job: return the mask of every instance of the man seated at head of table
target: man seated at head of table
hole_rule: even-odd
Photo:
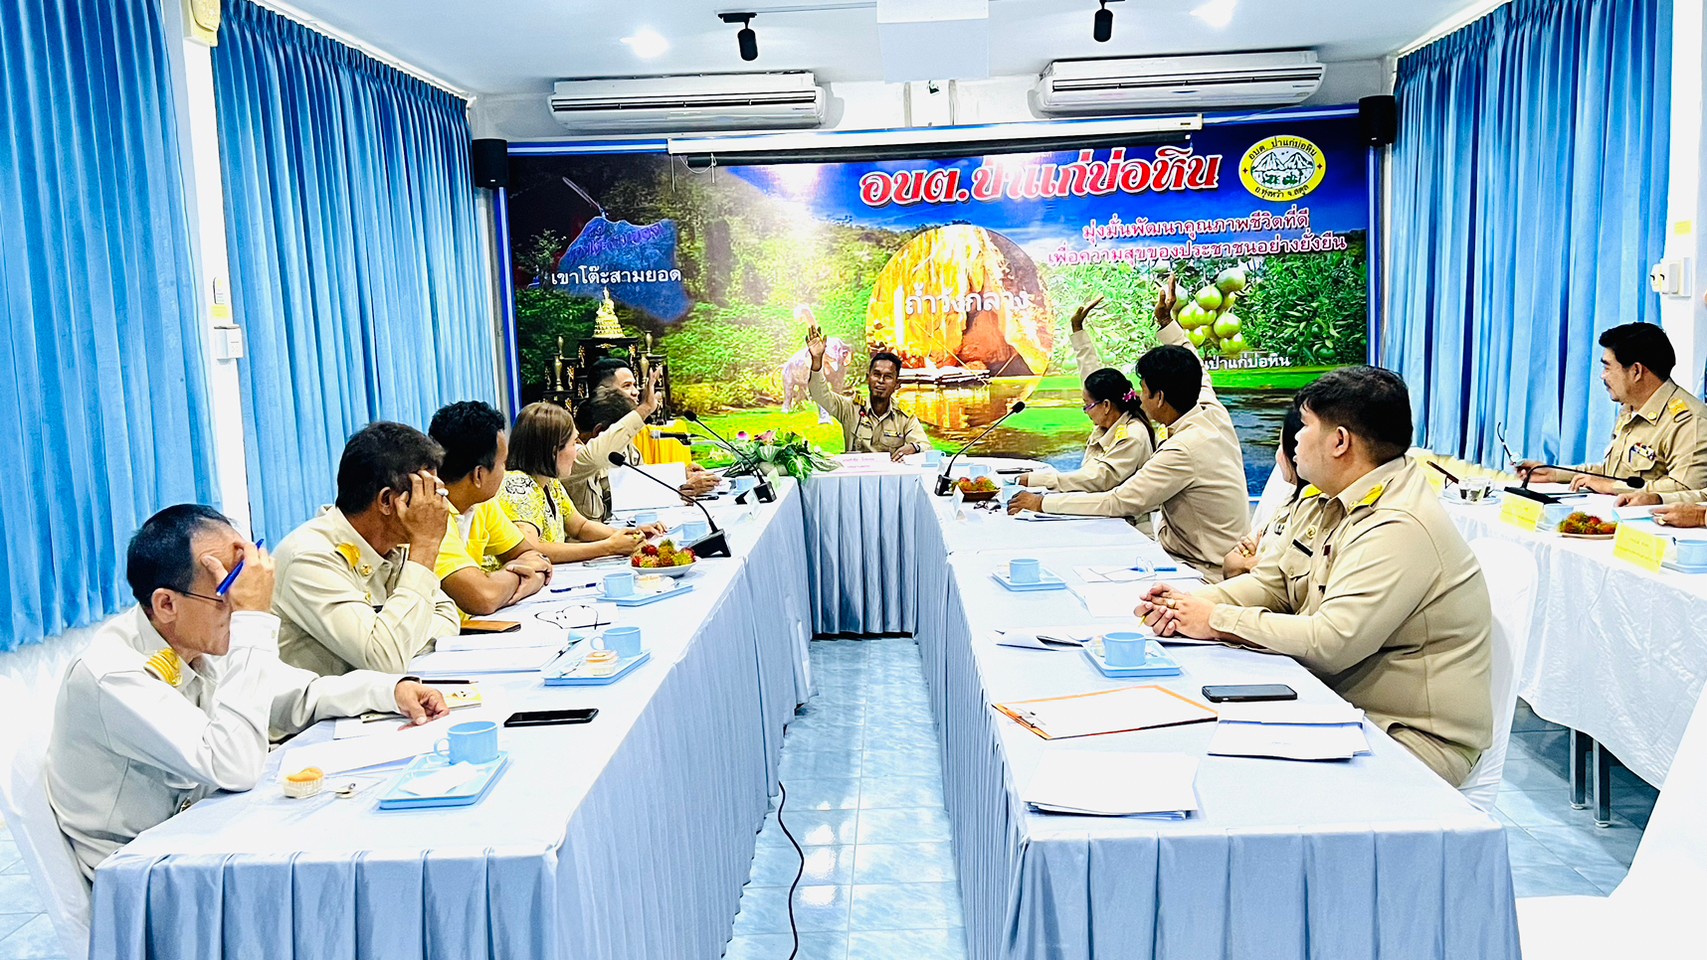
[[[1275,475],[1290,486],[1290,495],[1259,528],[1254,528],[1223,561],[1223,574],[1228,578],[1248,573],[1254,568],[1261,554],[1279,551],[1286,545],[1283,532],[1307,485],[1296,473],[1295,463],[1298,433],[1302,427],[1302,414],[1296,397],[1284,417],[1276,455]]]
[[[552,565],[506,515],[496,498],[504,480],[508,443],[508,428],[503,414],[482,401],[464,401],[450,404],[435,413],[428,434],[444,449],[444,463],[439,475],[447,491],[451,514],[434,569],[443,588],[467,617],[483,617],[538,592],[550,580]]]
[[[881,351],[871,355],[867,375],[868,403],[833,392],[823,370],[827,342],[821,329],[814,321],[808,329],[807,346],[811,362],[807,383],[808,397],[841,426],[844,436],[844,451],[851,453],[887,453],[894,462],[929,448],[929,438],[917,417],[900,409],[893,401],[899,382],[902,360],[893,353]]]
[[[613,389],[625,393],[638,406],[642,399],[639,379],[626,359],[614,356],[601,359],[592,364],[589,370],[589,395],[604,389]],[[690,461],[686,466],[686,481],[678,490],[685,497],[698,497],[711,493],[720,484],[720,477]],[[631,438],[625,453],[626,459],[633,463],[644,463],[644,458]],[[657,377],[652,377],[655,389]]]
[[[629,556],[637,552],[645,539],[643,532],[629,528],[616,529],[582,516],[575,508],[562,481],[572,470],[578,448],[577,429],[570,410],[555,403],[539,402],[525,407],[518,415],[511,433],[507,459],[508,470],[498,500],[506,515],[529,537],[546,558],[554,563],[583,561],[608,556]]]
[[[1585,489],[1604,494],[1630,493],[1636,488],[1619,480],[1640,477],[1642,494],[1661,494],[1707,488],[1707,436],[1701,429],[1707,405],[1670,379],[1677,356],[1665,332],[1656,325],[1636,322],[1610,328],[1600,336],[1602,382],[1620,410],[1610,446],[1602,463],[1577,467],[1599,475],[1574,474],[1541,466],[1535,460],[1518,463],[1517,474],[1538,482],[1569,482],[1573,489]]]
[[[1154,313],[1163,344],[1144,354],[1136,364],[1142,409],[1149,418],[1168,427],[1168,433],[1148,460],[1120,484],[1105,492],[1045,493],[1022,491],[1009,498],[1009,513],[1025,510],[1062,514],[1122,517],[1133,523],[1153,511],[1161,510],[1155,539],[1171,556],[1188,564],[1212,582],[1222,578],[1222,561],[1248,530],[1250,518],[1241,444],[1228,413],[1215,394],[1209,374],[1171,311],[1178,293],[1172,280],[1160,296]]]
[[[1103,367],[1095,347],[1084,328],[1086,319],[1102,305],[1103,299],[1099,297],[1077,308],[1070,317],[1071,341],[1082,380],[1083,410],[1094,426],[1080,468],[1068,472],[1046,468],[1018,476],[1020,486],[1059,492],[1102,492],[1112,489],[1133,475],[1151,457],[1156,443],[1139,395],[1125,375],[1114,368]]]
[[[418,723],[449,713],[441,694],[408,678],[362,670],[330,678],[284,664],[278,657],[279,619],[268,611],[274,596],[275,561],[233,529],[228,520],[210,507],[186,504],[167,508],[146,521],[128,544],[126,574],[139,607],[106,622],[64,675],[46,760],[49,801],[86,878],[92,878],[97,865],[136,836],[218,790],[245,791],[257,786],[271,744],[322,719],[378,711],[399,711]]]
[[[1408,392],[1398,375],[1372,367],[1350,367],[1330,372],[1300,393],[1303,424],[1297,439],[1297,469],[1310,483],[1283,533],[1284,550],[1260,555],[1254,571],[1191,594],[1161,583],[1151,587],[1134,612],[1161,633],[1244,645],[1293,657],[1447,781],[1459,786],[1491,740],[1491,604],[1479,563],[1443,509],[1421,466],[1406,455],[1413,433]]]
[[[284,662],[327,676],[362,668],[402,673],[415,655],[431,651],[433,640],[460,632],[456,604],[441,589],[434,568],[444,539],[450,508],[437,474],[444,455],[440,445],[414,428],[394,422],[375,422],[352,434],[339,460],[336,503],[285,537],[277,549],[278,585],[272,602],[281,622],[279,653]]]
[[[585,517],[602,522],[611,519],[613,509],[609,473],[614,468],[609,458],[614,453],[626,454],[636,435],[646,428],[646,420],[657,408],[658,401],[655,388],[658,371],[654,370],[638,404],[626,393],[609,387],[596,391],[586,400],[578,404],[574,411],[580,445],[565,485],[576,508]]]

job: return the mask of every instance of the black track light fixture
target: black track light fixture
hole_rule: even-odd
[[[749,12],[739,12],[735,13],[722,13],[718,16],[723,22],[731,24],[738,23],[742,24],[742,28],[737,35],[739,55],[742,60],[750,62],[758,59],[758,48],[756,34],[750,25],[756,14]]]
[[[1108,0],[1099,0],[1099,10],[1095,13],[1093,21],[1093,37],[1095,41],[1100,43],[1107,42],[1112,38],[1114,15],[1107,7]]]

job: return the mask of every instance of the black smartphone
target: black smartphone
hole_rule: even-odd
[[[1203,696],[1211,702],[1254,702],[1295,700],[1298,696],[1290,686],[1283,684],[1232,684],[1230,685],[1207,685],[1202,688]]]
[[[513,713],[503,724],[507,727],[522,727],[567,724],[578,724],[590,722],[599,713],[597,708],[572,709],[536,711],[525,711]]]

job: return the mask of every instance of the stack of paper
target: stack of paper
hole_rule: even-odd
[[[1216,712],[1158,686],[1139,686],[1057,698],[993,704],[995,708],[1045,739],[1051,740],[1212,721],[1216,719]]]
[[[1194,784],[1199,759],[1184,754],[1080,751],[1051,749],[1045,753],[1022,797],[1025,803],[1043,812],[1104,816],[1138,816],[1180,820],[1199,809]]]
[[[612,495],[613,510],[624,511],[667,508],[682,505],[682,499],[676,491],[686,482],[686,465],[680,462],[616,468],[609,473]],[[650,474],[650,479],[640,473]]]
[[[1075,574],[1085,583],[1135,583],[1154,579],[1149,566],[1140,564],[1133,566],[1078,566],[1074,568]]]
[[[1056,514],[1043,513],[1027,510],[1022,510],[1014,515],[1016,519],[1035,522],[1078,521],[1094,521],[1108,518],[1095,516]]]
[[[1095,628],[1055,628],[1041,627],[1036,629],[994,630],[996,644],[1029,649],[1059,650],[1078,649],[1096,634]]]
[[[1091,617],[1099,619],[1116,618],[1131,618],[1135,616],[1134,611],[1144,592],[1142,586],[1136,583],[1080,582],[1069,582],[1070,589],[1080,600]]]
[[[1362,712],[1349,707],[1288,704],[1241,704],[1238,710],[1223,709],[1223,720],[1218,725],[1208,751],[1210,755],[1267,758],[1311,761],[1344,760],[1371,752],[1361,724]],[[1294,711],[1258,711],[1249,708],[1292,706]],[[1234,720],[1228,718],[1242,716],[1254,719]]]
[[[562,646],[558,645],[446,651],[440,651],[418,656],[410,662],[409,671],[430,683],[430,678],[437,676],[459,676],[478,673],[533,672],[556,657]]]

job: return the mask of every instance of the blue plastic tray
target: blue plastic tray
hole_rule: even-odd
[[[1182,674],[1183,670],[1158,642],[1152,640],[1146,642],[1147,658],[1145,665],[1138,667],[1109,667],[1100,654],[1087,646],[1082,649],[1083,655],[1103,676],[1110,678],[1147,678],[1177,676]]]
[[[693,590],[693,585],[678,581],[675,589],[648,595],[639,595],[617,598],[606,597],[601,595],[600,599],[620,607],[636,607],[643,606],[685,593]]]
[[[638,656],[625,659],[619,662],[619,667],[612,675],[605,677],[566,675],[545,677],[543,684],[549,686],[600,686],[614,683],[650,659],[650,651],[642,651]]]
[[[1049,591],[1066,589],[1067,585],[1064,580],[1045,570],[1040,570],[1040,579],[1034,583],[1019,583],[1013,582],[1005,571],[992,571],[991,577],[1011,592],[1028,592]]]
[[[401,791],[402,787],[415,777],[442,770],[449,764],[445,758],[437,754],[427,754],[416,758],[405,770],[378,804],[379,810],[401,810],[469,806],[479,802],[490,790],[510,763],[508,752],[500,751],[495,759],[479,766],[486,771],[484,776],[463,785],[448,795],[423,797]]]
[[[1674,561],[1665,561],[1661,564],[1665,569],[1685,574],[1700,574],[1707,573],[1707,564],[1687,565],[1680,564]]]

